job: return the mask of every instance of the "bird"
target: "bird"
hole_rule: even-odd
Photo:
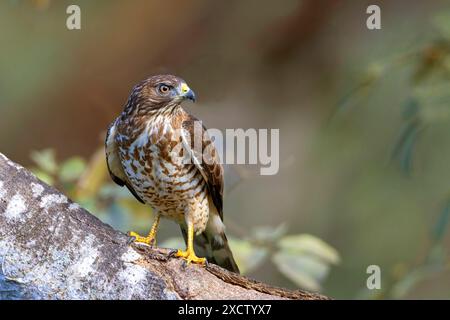
[[[184,101],[196,102],[196,95],[182,78],[172,75],[154,75],[136,84],[133,88],[122,112],[109,126],[105,141],[106,162],[112,180],[121,187],[125,186],[139,202],[151,206],[155,215],[155,220],[147,236],[142,236],[135,232],[128,233],[134,241],[156,247],[156,237],[161,217],[174,221],[179,224],[186,246],[185,250],[177,249],[175,256],[185,260],[187,264],[193,263],[203,265],[207,263],[214,263],[234,273],[240,273],[227,239],[223,219],[223,195],[224,173],[217,150],[204,125],[181,106]],[[195,145],[197,140],[200,148]]]

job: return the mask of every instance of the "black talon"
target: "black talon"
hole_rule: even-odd
[[[128,238],[127,243],[127,245],[130,245],[136,241],[136,237],[132,236],[131,237],[129,233],[127,233]]]
[[[174,258],[175,256],[178,251],[179,250],[173,249],[169,251],[168,256],[170,258]]]

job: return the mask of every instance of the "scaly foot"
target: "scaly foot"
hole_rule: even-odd
[[[150,234],[146,237],[140,236],[138,233],[134,232],[129,232],[128,235],[135,238],[135,242],[142,243],[144,243],[151,246],[152,247],[156,247],[156,237],[151,234]]]
[[[181,258],[185,259],[186,263],[189,265],[191,262],[203,265],[207,264],[206,263],[206,259],[204,258],[197,257],[194,251],[189,249],[185,251],[179,250],[175,253],[176,258],[177,257],[181,257]]]

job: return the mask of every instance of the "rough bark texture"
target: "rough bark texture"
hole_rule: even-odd
[[[182,260],[170,257],[168,249],[152,249],[144,245],[130,244],[128,236],[105,224],[55,189],[46,185],[25,169],[0,154],[0,299],[181,299],[323,299],[327,297],[301,291],[290,291],[270,286],[229,272],[215,265],[204,267],[196,265],[185,266]]]

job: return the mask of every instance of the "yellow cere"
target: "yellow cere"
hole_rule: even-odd
[[[183,94],[188,93],[186,92],[190,91],[190,89],[186,83],[182,83],[181,86],[181,90]]]

